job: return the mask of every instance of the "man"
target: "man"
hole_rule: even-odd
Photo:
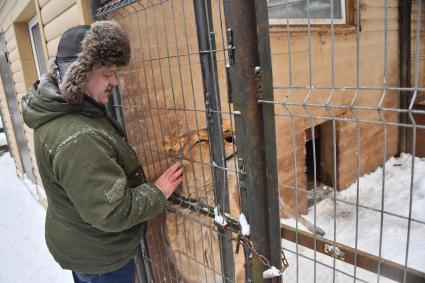
[[[127,36],[117,23],[109,21],[101,21],[88,26],[78,26],[66,31],[61,38],[58,47],[58,53],[50,73],[43,76],[39,83],[35,83],[29,92],[22,100],[23,114],[25,123],[34,130],[34,141],[36,160],[48,201],[45,231],[46,243],[52,255],[62,268],[72,270],[74,282],[108,282],[133,283],[135,279],[135,265],[133,259],[136,253],[148,219],[164,211],[166,204],[166,200],[181,183],[183,170],[180,163],[176,163],[164,172],[154,184],[147,183],[135,152],[125,143],[121,126],[112,118],[107,115],[103,105],[107,103],[112,90],[117,84],[116,72],[118,67],[128,64],[130,56],[130,48]]]

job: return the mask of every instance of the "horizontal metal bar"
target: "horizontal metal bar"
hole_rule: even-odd
[[[133,65],[139,66],[140,63],[155,61],[165,60],[177,58],[185,58],[189,56],[198,56],[201,54],[212,53],[216,53],[224,51],[227,51],[227,49],[211,49],[213,50],[194,52],[188,52],[184,54],[172,55],[156,57],[147,59],[137,60],[137,59],[134,61],[129,63],[127,66],[131,67]],[[123,74],[135,72],[130,70],[131,71],[121,71],[119,72]],[[184,66],[186,64],[180,64],[180,66]],[[220,62],[220,61],[221,60],[217,61]]]
[[[380,274],[385,277],[389,278],[398,282],[401,282],[405,271],[407,274],[407,282],[412,283],[423,283],[425,279],[425,273],[409,268],[407,268],[397,263],[374,256],[374,255],[357,250],[350,247],[312,234],[307,232],[301,231],[286,225],[282,225],[281,230],[281,237],[289,241],[297,243],[305,247],[312,249],[316,246],[316,251],[353,265],[356,258],[356,266],[369,271],[376,273],[380,263]],[[333,252],[329,248],[335,245],[338,249],[336,253],[330,254]]]
[[[118,104],[114,104],[113,106],[119,108],[117,107],[124,108],[136,108],[146,110],[154,110],[173,111],[196,112],[200,112],[202,113],[207,111],[206,109],[192,108],[181,108],[175,107],[177,108],[172,108],[154,107],[156,106],[149,107],[138,105],[131,106],[127,105]],[[223,111],[209,110],[212,112],[220,112],[223,116],[223,114],[230,115],[238,116],[242,113],[239,111]]]
[[[332,87],[312,86],[274,86],[274,89],[285,89],[292,90],[296,89],[297,90],[301,89],[310,90],[343,90],[341,91],[348,90],[364,90],[385,91],[412,91],[425,92],[425,88],[405,87],[385,87],[363,86],[358,86],[360,87],[352,86],[344,86],[340,87],[336,86]]]
[[[99,18],[111,12],[124,7],[138,1],[139,0],[120,0],[109,3],[108,3],[98,8],[96,13],[96,17]]]
[[[322,120],[334,120],[338,122],[348,122],[346,123],[352,122],[362,124],[374,124],[386,126],[392,126],[403,127],[421,129],[425,129],[425,125],[409,124],[404,124],[395,122],[379,121],[367,120],[351,118],[332,117],[326,116],[300,115],[302,114],[285,114],[277,113],[274,115],[278,116],[285,117],[304,119],[313,119],[311,118]]]
[[[326,104],[318,104],[300,103],[282,102],[274,101],[258,100],[258,103],[270,104],[286,106],[309,107],[320,108],[324,108],[347,109],[353,111],[353,110],[364,111],[388,112],[393,113],[410,113],[414,114],[425,115],[425,110],[416,110],[414,109],[410,110],[395,108],[384,108],[386,107],[378,108],[359,106],[338,105]],[[114,107],[137,108],[159,110],[163,110],[170,111],[168,110],[187,111],[206,111],[206,109],[200,108],[193,109],[189,108],[170,108],[156,107],[154,106],[150,107],[139,105],[131,105],[113,104]],[[224,111],[210,110],[219,113],[225,114],[240,115],[240,111],[235,111],[227,112],[229,111]],[[323,118],[312,115],[308,118],[314,117],[315,118]],[[332,118],[330,115],[326,118]],[[406,124],[398,123],[401,125],[405,125]],[[344,120],[348,120],[345,117]]]
[[[183,208],[189,209],[196,212],[214,219],[215,215],[214,212],[214,208],[208,205],[202,203],[196,200],[186,198],[182,197],[177,194],[173,193],[169,199],[170,202]],[[224,214],[223,216],[227,222],[226,229],[235,233],[239,233],[240,229],[239,222],[228,215]]]
[[[425,110],[403,109],[397,108],[375,107],[358,106],[350,105],[344,105],[322,104],[306,103],[288,102],[270,101],[262,100],[258,100],[258,103],[273,104],[278,104],[286,106],[312,107],[317,108],[326,108],[347,109],[352,111],[355,110],[362,110],[382,112],[406,113],[421,114],[425,114]]]

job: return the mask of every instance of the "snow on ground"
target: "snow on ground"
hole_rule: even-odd
[[[385,164],[385,170],[381,167],[371,173],[360,178],[358,184],[354,183],[347,190],[337,193],[337,199],[349,202],[356,203],[358,193],[360,206],[358,210],[358,231],[356,234],[356,207],[353,205],[337,201],[335,206],[333,199],[327,199],[318,203],[316,209],[317,225],[325,230],[327,239],[334,240],[334,227],[336,227],[336,241],[354,248],[357,233],[358,237],[357,248],[362,251],[373,254],[403,265],[405,264],[408,228],[409,224],[407,220],[399,217],[408,217],[410,200],[412,196],[412,205],[411,218],[420,222],[410,221],[410,229],[408,259],[408,267],[425,272],[425,243],[424,239],[425,227],[425,158],[414,158],[414,170],[412,171],[412,155],[402,154],[400,158],[390,158]],[[285,240],[281,246],[292,251],[285,251],[290,267],[284,274],[283,278],[289,282],[314,282],[314,265],[312,261],[295,255],[296,245]],[[316,282],[333,282],[333,269],[316,263]],[[356,275],[366,282],[377,282],[377,275],[357,268]],[[336,267],[348,274],[354,275],[354,266],[336,261]],[[352,282],[352,278],[340,272],[335,273],[335,282]],[[317,260],[333,267],[333,259],[316,252]],[[298,253],[313,258],[315,252],[298,245]],[[383,221],[381,219],[382,195],[384,195],[383,210],[391,214],[384,214]],[[310,220],[314,220],[314,211],[311,207],[307,216]],[[296,223],[291,218],[283,222],[294,227]],[[392,282],[382,276],[379,282]],[[382,243],[380,246],[381,224],[382,222]],[[297,257],[298,259],[298,278],[297,275]],[[334,208],[336,212],[337,218],[334,217]],[[306,230],[298,224],[300,229]],[[414,177],[412,182],[412,172]]]
[[[35,199],[28,189],[23,181],[16,176],[15,166],[9,152],[0,157],[0,236],[0,282],[23,283],[29,282],[36,283],[62,283],[73,282],[71,272],[62,270],[52,257],[49,252],[46,246],[44,236],[44,228],[45,210]]]
[[[44,225],[45,211],[30,192],[36,189],[27,187],[29,182],[24,182],[17,177],[11,154],[7,153],[0,157],[0,206],[1,210],[0,217],[0,267],[1,265],[0,282],[64,283],[73,282],[71,272],[62,270],[52,257],[47,249],[44,238]],[[393,215],[409,216],[409,210],[412,167],[412,157],[404,153],[400,158],[392,158],[385,163],[385,181],[383,186],[383,168],[379,168],[373,172],[360,178],[358,188],[356,183],[346,190],[337,194],[337,199],[355,203],[358,191],[360,207],[358,211],[358,238],[357,249],[377,255],[381,253],[382,257],[401,264],[405,262],[408,221]],[[414,158],[414,175],[412,191],[412,218],[420,222],[411,222],[408,261],[408,266],[425,272],[425,242],[423,238],[425,231],[425,173],[425,158]],[[333,259],[316,252],[317,261],[324,263],[314,265],[313,261],[304,257],[314,258],[314,251],[287,241],[282,241],[290,267],[283,274],[284,282],[314,282],[314,270],[316,266],[316,282],[333,282]],[[336,242],[354,247],[356,232],[356,207],[339,201],[335,204],[331,198],[316,204],[317,223],[326,233],[325,237],[334,241],[334,223],[336,223]],[[354,274],[354,267],[335,260],[336,269],[343,271],[335,273],[335,282],[352,282],[350,275]],[[377,275],[357,268],[356,276],[361,279],[357,282],[377,282]],[[382,189],[384,188],[384,210],[392,214],[384,214],[382,225],[382,248],[380,252],[381,213],[363,207],[381,210]],[[295,220],[285,220],[285,224],[295,226]],[[307,218],[314,219],[314,212],[311,208]],[[379,282],[394,282],[381,277]],[[336,211],[336,220],[334,216],[334,207]],[[295,256],[296,249],[300,255]]]

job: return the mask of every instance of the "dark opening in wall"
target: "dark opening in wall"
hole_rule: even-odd
[[[333,130],[331,122],[326,122],[313,128],[306,129],[305,151],[306,153],[305,163],[307,184],[306,188],[308,192],[307,196],[308,200],[308,205],[310,206],[314,205],[316,198],[316,202],[320,201],[333,192],[333,188],[331,176],[333,176],[333,167],[332,142]]]
[[[320,141],[320,126],[315,126],[317,127],[307,129],[306,132],[306,140],[305,144],[306,150],[306,168],[307,186],[307,190],[313,189],[314,187],[315,173],[316,175],[316,186],[321,182],[321,175],[320,164],[321,160]]]

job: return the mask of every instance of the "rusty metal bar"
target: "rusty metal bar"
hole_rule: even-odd
[[[407,268],[399,264],[373,255],[333,241],[302,231],[286,225],[282,225],[281,232],[281,237],[294,243],[297,236],[298,238],[298,244],[308,248],[313,249],[316,241],[316,251],[353,265],[371,272],[377,273],[379,264],[380,266],[380,275],[399,282],[403,281],[404,272],[406,272],[407,283],[421,283],[425,282],[425,273],[413,269]]]
[[[240,111],[240,115],[235,116],[238,151],[238,156],[240,160],[241,181],[242,210],[247,217],[251,228],[251,238],[256,250],[268,260],[270,264],[280,269],[281,265],[280,258],[281,254],[279,226],[279,214],[277,193],[276,156],[274,120],[274,108],[257,102],[263,96],[273,101],[273,94],[271,72],[271,64],[268,25],[267,4],[265,0],[258,1],[250,0],[224,0],[224,7],[226,26],[231,37],[233,45],[228,47],[229,63],[228,67],[232,95],[235,111]],[[263,282],[280,281],[279,276],[269,280],[263,279],[263,272],[269,267],[260,262],[258,258],[254,256],[248,270],[247,279],[256,282]]]
[[[264,137],[267,137],[267,146],[264,147],[266,162],[267,194],[268,211],[269,219],[270,247],[272,251],[278,251],[281,249],[280,224],[278,179],[277,168],[276,138],[274,105],[262,104],[263,132]],[[259,73],[261,81],[261,93],[257,99],[274,100],[270,41],[269,34],[269,25],[267,1],[257,0],[255,3],[257,24],[258,42],[258,47],[260,68]],[[281,267],[281,252],[271,252],[271,264],[278,268]]]
[[[333,247],[335,242],[295,228],[284,224],[280,229],[280,236],[289,241],[294,242],[298,233],[298,244],[313,250],[316,241],[316,251],[329,256],[333,257],[346,263],[351,264],[368,271],[376,273],[379,261],[381,265],[381,275],[390,279],[400,282],[403,280],[403,274],[406,270],[407,282],[416,283],[425,282],[425,273],[412,269],[406,268],[402,265],[383,259],[373,255],[339,243],[335,243],[336,250]],[[181,206],[203,214],[209,217],[214,217],[213,208],[193,200],[185,199],[174,194],[171,199],[172,202]],[[226,228],[236,232],[240,229],[238,222],[232,218],[226,217],[226,221],[230,224]]]
[[[196,200],[185,198],[175,193],[173,193],[169,199],[170,202],[179,206],[180,207],[189,209],[211,218],[214,219],[215,215],[214,212],[214,208],[206,204],[200,202]],[[239,232],[241,228],[239,222],[226,214],[227,215],[222,215],[227,223],[225,229],[232,232],[237,233]],[[172,211],[172,208],[167,208],[171,211]]]
[[[221,111],[220,95],[218,82],[215,35],[210,1],[205,1],[193,0],[194,6],[201,67],[204,93],[204,98],[206,111],[207,127],[209,135],[209,142],[212,164],[213,182],[216,204],[221,215],[229,212],[229,200],[227,182],[227,171],[220,169],[226,167]],[[219,234],[221,258],[221,269],[223,276],[223,282],[229,279],[233,281],[235,277],[235,271],[233,255],[232,237],[232,233],[223,229],[223,227],[218,226]]]

